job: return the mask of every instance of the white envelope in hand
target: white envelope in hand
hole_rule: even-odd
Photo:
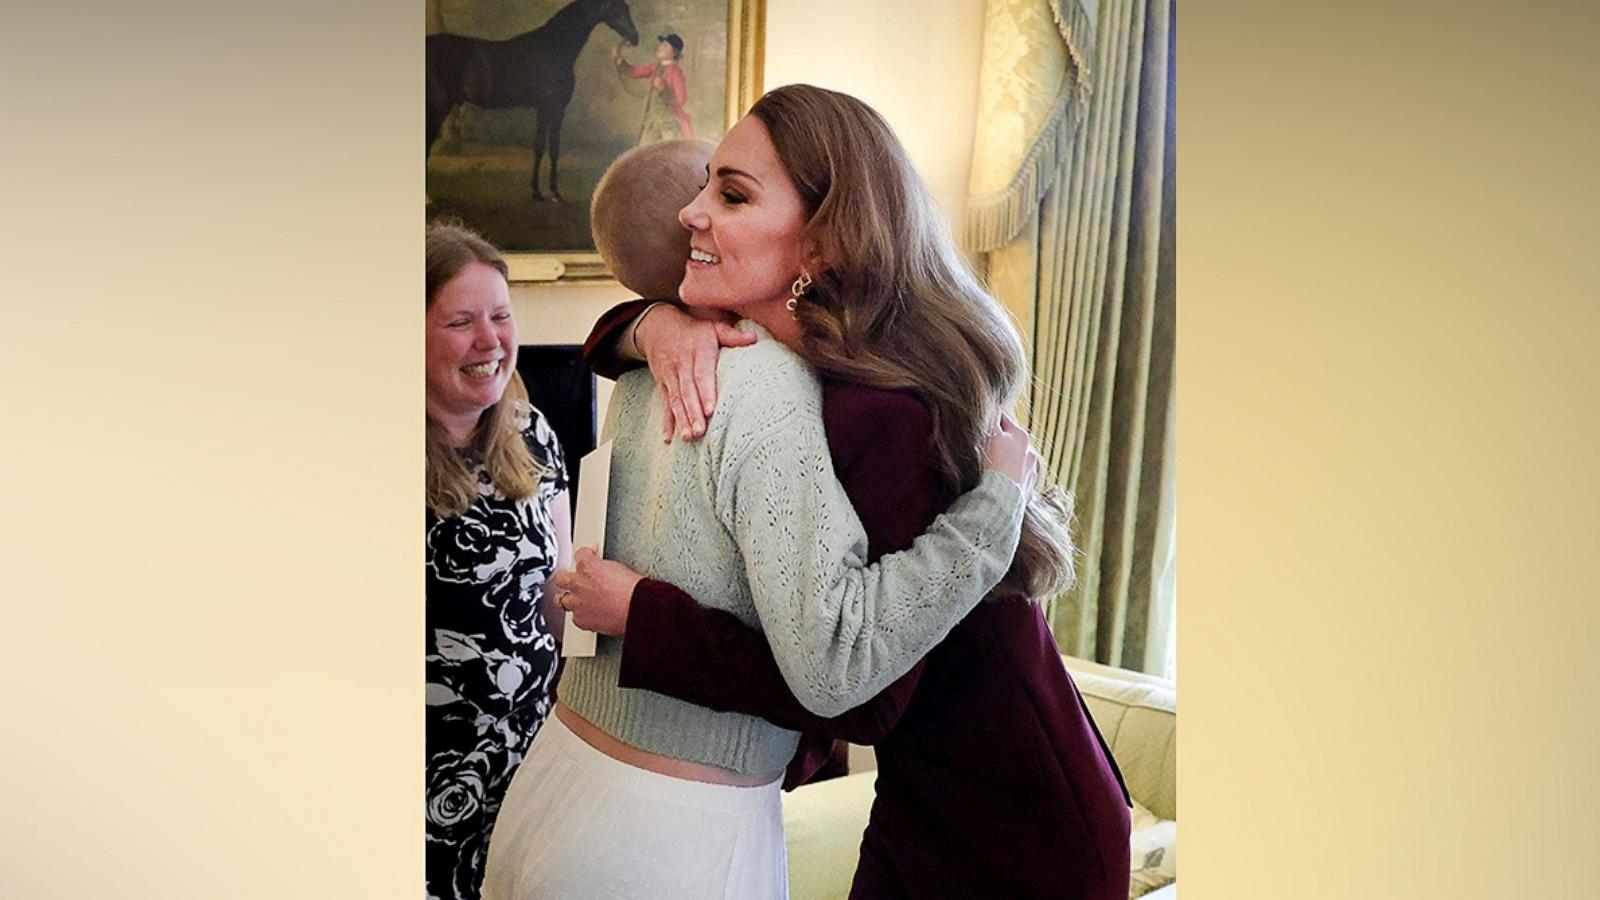
[[[613,441],[607,440],[582,458],[577,494],[578,502],[573,519],[573,549],[588,547],[604,557],[609,480]],[[583,657],[595,655],[597,634],[574,625],[569,612],[565,618],[561,655]]]

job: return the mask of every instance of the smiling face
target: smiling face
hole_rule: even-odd
[[[748,115],[730,130],[710,160],[707,184],[679,214],[679,221],[691,232],[690,255],[679,297],[689,306],[726,310],[762,322],[790,297],[790,287],[804,265],[801,235],[807,218],[803,201],[781,163],[764,124]]]
[[[468,431],[482,413],[499,401],[515,368],[518,340],[506,280],[494,267],[474,260],[439,288],[426,313],[426,406],[428,414],[455,432],[465,422]]]

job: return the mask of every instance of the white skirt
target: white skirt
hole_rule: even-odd
[[[482,900],[787,900],[787,871],[779,781],[754,788],[701,783],[650,772],[614,759],[592,748],[552,714],[543,724],[508,789],[490,840]]]

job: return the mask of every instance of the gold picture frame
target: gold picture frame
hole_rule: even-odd
[[[662,0],[428,0],[428,219],[459,220],[483,233],[505,253],[512,281],[557,284],[615,283],[588,236],[587,209],[593,183],[608,162],[635,145],[631,133],[619,136],[625,105],[643,93],[626,71],[645,68],[661,37],[679,33],[689,101],[697,100],[694,122],[717,119],[718,130],[692,125],[695,137],[718,140],[762,94],[765,0],[710,0],[681,26],[657,13],[670,7]],[[530,37],[530,30],[546,31],[559,17],[574,18],[578,8],[605,5],[622,6],[628,15],[586,27],[576,60],[564,74],[578,83],[565,113],[567,138],[557,129],[561,185],[571,196],[550,190],[559,200],[543,196],[551,165],[530,146],[539,138],[535,122],[545,110],[506,104],[502,110],[476,107],[472,87],[456,91],[455,104],[442,116],[436,112],[451,89],[448,55],[435,47],[448,41],[508,43]],[[705,45],[704,36],[720,30],[726,33],[725,53]],[[720,109],[708,102],[712,84],[721,87]],[[629,27],[636,33],[636,46],[626,46]],[[546,221],[559,220],[559,228],[541,230]],[[626,124],[629,133],[640,116],[635,112]],[[575,129],[580,135],[575,151],[570,141]],[[669,9],[695,8],[680,1]],[[617,74],[614,80],[602,73],[607,67]],[[716,22],[718,8],[726,18]]]

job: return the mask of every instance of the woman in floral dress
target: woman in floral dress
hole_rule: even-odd
[[[505,264],[497,250],[471,232],[454,226],[431,226],[426,241],[426,411],[427,417],[426,608],[427,896],[444,900],[477,900],[489,838],[505,790],[549,710],[559,651],[550,622],[560,622],[545,595],[545,584],[556,567],[571,567],[570,516],[566,471],[560,446],[544,417],[532,407],[515,369],[518,339],[510,307]]]

